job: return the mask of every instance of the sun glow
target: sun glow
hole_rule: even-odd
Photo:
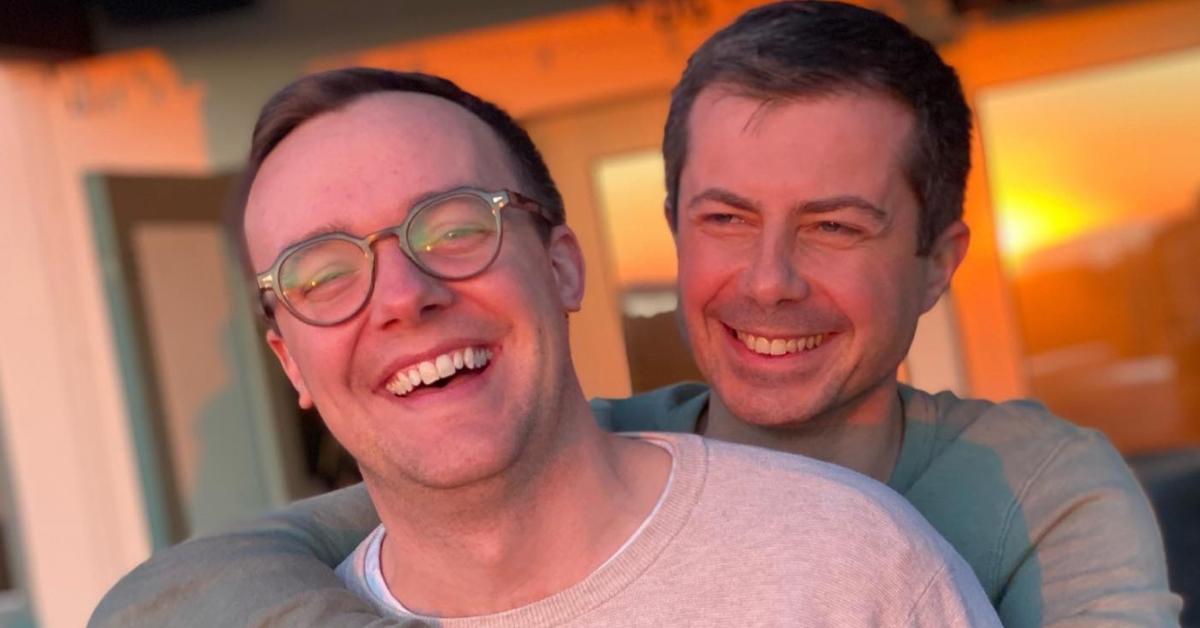
[[[1100,231],[1169,220],[1196,208],[1200,197],[1200,171],[1196,171],[1200,134],[1200,49],[1061,77],[984,90],[977,102],[989,181],[1004,263],[1011,269],[1020,269],[1030,256]]]

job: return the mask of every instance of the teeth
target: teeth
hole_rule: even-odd
[[[397,396],[403,396],[420,386],[432,384],[440,380],[453,376],[456,372],[466,369],[480,369],[488,363],[492,355],[490,350],[483,348],[468,348],[440,355],[435,358],[398,370],[386,386],[387,390]]]
[[[439,377],[437,369],[433,363],[428,361],[423,361],[418,366],[422,382],[426,385],[429,385],[437,381]]]
[[[795,353],[799,351],[811,350],[820,346],[824,339],[824,334],[819,334],[795,338],[767,338],[740,331],[736,331],[737,338],[750,350],[758,354],[776,356]]]
[[[439,378],[445,378],[455,374],[455,369],[452,358],[449,356],[444,354],[437,357],[435,361],[435,364]]]

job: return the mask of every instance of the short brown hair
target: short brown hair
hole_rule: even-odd
[[[905,174],[919,202],[918,254],[927,254],[937,236],[962,215],[966,180],[970,165],[971,114],[955,71],[943,62],[931,44],[886,15],[846,3],[812,0],[780,2],[752,9],[707,40],[691,56],[681,79],[673,91],[663,142],[667,195],[666,207],[672,230],[676,225],[679,182],[688,151],[688,117],[698,95],[707,86],[720,85],[741,94],[766,101],[825,96],[863,91],[886,94],[911,109],[915,117],[914,139],[905,162]]]
[[[406,92],[432,95],[461,106],[493,129],[511,155],[516,172],[526,190],[521,191],[534,198],[546,209],[551,224],[536,222],[544,240],[548,237],[551,226],[562,224],[566,221],[562,198],[540,153],[525,130],[498,106],[465,91],[447,79],[416,72],[398,72],[380,69],[356,67],[333,70],[302,77],[280,90],[264,105],[254,128],[250,153],[238,196],[231,205],[227,221],[243,264],[253,277],[244,230],[244,211],[250,188],[261,166],[274,149],[295,129],[317,116],[339,110],[367,95],[385,92]]]

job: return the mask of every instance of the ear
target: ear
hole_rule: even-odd
[[[584,262],[578,242],[572,230],[564,224],[553,228],[548,246],[548,253],[561,306],[568,312],[578,312],[581,306],[584,290]]]
[[[304,409],[309,409],[313,407],[313,403],[305,382],[296,363],[292,358],[284,340],[279,333],[270,328],[265,334],[266,342],[275,355],[299,396],[299,406]]]
[[[926,274],[922,297],[922,313],[929,311],[949,287],[953,275],[965,256],[970,241],[970,230],[964,222],[957,220],[942,231],[933,244],[925,260]]]

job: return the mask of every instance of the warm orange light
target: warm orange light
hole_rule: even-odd
[[[1020,271],[1034,253],[1055,248],[1097,232],[1162,223],[1194,210],[1200,186],[1200,171],[1196,167],[1200,134],[1200,49],[1053,78],[983,90],[977,105],[1002,258],[1010,270]]]
[[[610,263],[614,267],[617,283],[623,288],[642,286],[669,286],[675,283],[676,265],[674,244],[662,210],[665,194],[662,157],[657,150],[615,156],[601,160],[593,173],[600,209],[610,253]]]
[[[1031,189],[1004,190],[1003,199],[998,199],[996,208],[1000,245],[1007,261],[1011,264],[1016,264],[1030,253],[1066,242],[1079,235],[1103,225],[1095,213],[1085,210],[1086,204],[1079,199],[1057,198],[1043,190],[1032,188]]]

